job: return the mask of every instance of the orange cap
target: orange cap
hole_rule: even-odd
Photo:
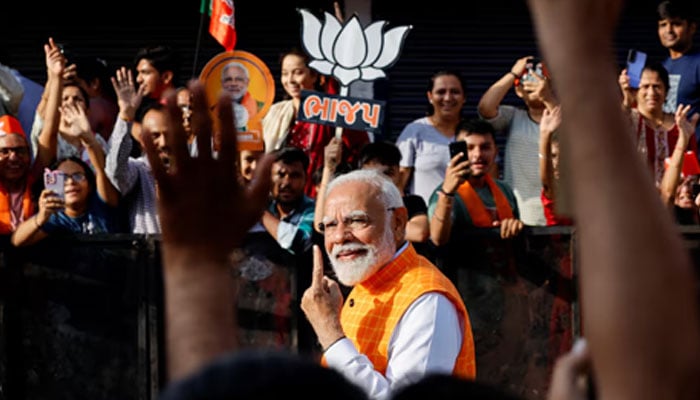
[[[0,136],[3,136],[11,134],[16,134],[21,136],[26,139],[26,135],[19,121],[14,117],[8,114],[0,116]]]

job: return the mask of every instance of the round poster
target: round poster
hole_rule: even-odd
[[[261,121],[273,103],[275,94],[274,80],[267,65],[252,53],[240,50],[231,52],[223,52],[213,57],[205,66],[200,75],[200,80],[204,82],[210,109],[214,113],[218,98],[225,90],[231,96],[233,103],[233,110],[237,128],[239,132],[239,148],[246,147],[245,142],[251,141],[250,146],[257,147],[262,145]]]

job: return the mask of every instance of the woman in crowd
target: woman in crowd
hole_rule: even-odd
[[[679,138],[680,132],[674,113],[665,112],[663,108],[670,85],[668,72],[660,63],[649,63],[643,68],[638,88],[632,88],[625,68],[619,76],[618,81],[623,94],[623,107],[628,113],[636,136],[638,152],[647,162],[657,185],[660,186],[664,174],[666,158],[671,156]],[[697,152],[697,145],[696,138],[691,136],[686,149]]]
[[[33,244],[52,234],[79,233],[91,234],[119,232],[119,214],[118,210],[119,194],[104,172],[105,160],[104,150],[92,132],[84,108],[72,103],[61,108],[62,116],[71,125],[70,136],[80,141],[81,147],[85,148],[93,168],[78,156],[71,156],[59,159],[50,170],[57,170],[64,178],[64,193],[63,198],[51,189],[43,189],[39,197],[37,214],[21,223],[11,237],[12,245],[21,246]]]
[[[430,77],[426,93],[429,103],[427,116],[419,118],[408,124],[398,136],[396,143],[402,153],[400,169],[401,173],[400,190],[408,194],[416,194],[421,196],[427,204],[434,189],[444,180],[444,176],[450,157],[448,146],[450,142],[454,141],[456,130],[462,116],[462,109],[465,103],[466,97],[464,81],[458,72],[444,70],[437,72]]]
[[[333,80],[326,80],[321,84],[321,76],[315,71],[308,67],[309,57],[302,51],[298,49],[292,49],[281,56],[281,82],[288,99],[274,103],[262,121],[263,125],[264,139],[266,152],[272,152],[286,146],[300,147],[308,156],[310,161],[308,169],[305,190],[306,195],[315,198],[316,194],[316,189],[311,178],[314,171],[323,167],[325,145],[335,136],[335,128],[329,125],[300,121],[296,119],[299,110],[302,90],[324,91],[333,94],[337,93],[337,82]],[[359,149],[371,140],[366,132],[344,129],[342,134],[343,146],[343,162],[347,165],[354,165]]]

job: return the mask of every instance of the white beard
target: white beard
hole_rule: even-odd
[[[387,223],[384,236],[378,245],[373,245],[358,243],[351,243],[334,246],[329,256],[331,263],[339,281],[344,285],[350,287],[362,282],[391,260],[395,252],[395,245],[390,227],[390,223]],[[365,254],[348,261],[341,261],[337,259],[339,252],[348,251],[365,250]]]

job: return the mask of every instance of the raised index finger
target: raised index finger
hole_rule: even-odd
[[[322,253],[320,247],[317,245],[313,245],[313,266],[311,287],[323,287],[324,273],[324,269]]]

